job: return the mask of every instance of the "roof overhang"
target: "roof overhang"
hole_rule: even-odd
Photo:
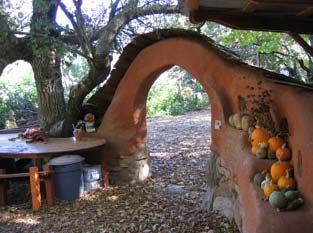
[[[313,0],[181,0],[183,11],[189,18],[192,23],[201,23],[207,21],[213,21],[235,29],[256,30],[266,31],[289,32],[304,34],[313,34]]]

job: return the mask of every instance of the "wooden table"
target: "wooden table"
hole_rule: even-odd
[[[31,168],[35,171],[36,175],[31,175],[31,170],[29,174],[25,172],[24,176],[30,176],[31,189],[36,191],[36,195],[32,193],[33,201],[33,209],[38,210],[41,204],[40,190],[38,191],[40,184],[36,180],[36,184],[32,189],[32,183],[34,183],[34,178],[39,177],[38,174],[44,174],[45,171],[41,172],[38,172],[38,166],[41,167],[42,161],[45,158],[50,158],[66,154],[80,153],[87,152],[92,150],[99,149],[105,145],[106,140],[102,138],[90,137],[83,137],[81,140],[77,141],[73,137],[63,138],[48,138],[46,143],[41,142],[27,143],[26,144],[26,140],[20,140],[10,141],[9,138],[15,138],[18,134],[0,134],[0,158],[22,158],[33,159],[35,167]],[[108,170],[106,164],[102,164],[102,178],[103,186],[106,187],[109,185],[108,175],[109,176]],[[21,176],[21,174],[9,174],[8,175],[2,174],[3,178],[11,178],[8,176],[12,175],[12,178]],[[40,199],[40,203],[38,205],[38,199]],[[4,172],[2,170],[0,173]]]
[[[75,141],[74,137],[62,138],[47,138],[47,142],[45,143],[40,142],[28,143],[24,140],[20,140],[10,141],[9,139],[17,136],[17,134],[0,134],[0,158],[25,158],[37,160],[38,159],[49,158],[59,156],[63,154],[71,154],[77,152],[87,152],[91,150],[98,149],[105,145],[106,140],[102,138],[90,137],[84,137],[79,141]]]

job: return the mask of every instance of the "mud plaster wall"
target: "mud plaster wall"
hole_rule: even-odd
[[[265,77],[262,72],[248,66],[237,63],[217,52],[215,48],[197,40],[177,37],[155,43],[142,50],[133,61],[118,86],[113,99],[98,130],[98,135],[107,138],[107,145],[103,153],[103,158],[109,160],[113,174],[123,174],[119,176],[124,182],[133,181],[129,176],[132,158],[136,157],[136,161],[143,161],[147,158],[146,141],[147,132],[146,123],[146,100],[149,89],[161,73],[174,65],[178,65],[186,70],[201,83],[208,94],[212,105],[212,143],[211,148],[214,154],[218,155],[223,164],[230,172],[228,185],[238,194],[234,204],[234,214],[243,232],[249,233],[260,232],[298,232],[300,224],[303,232],[312,232],[313,202],[313,155],[311,151],[313,143],[312,137],[313,133],[312,121],[313,117],[313,92],[302,88],[279,84]],[[283,117],[287,118],[290,133],[289,144],[293,155],[292,162],[295,168],[295,176],[298,182],[298,186],[306,201],[305,206],[297,212],[287,212],[278,214],[267,204],[259,200],[261,196],[250,181],[252,176],[257,172],[269,166],[269,161],[259,161],[251,155],[246,133],[232,128],[227,123],[228,114],[239,111],[238,96],[246,97],[252,94],[258,95],[264,90],[269,90],[273,101],[272,106],[274,119],[278,120]],[[214,120],[219,120],[223,123],[220,129],[214,129]],[[137,179],[144,179],[145,175],[141,176],[137,174]],[[139,166],[147,168],[149,162]]]

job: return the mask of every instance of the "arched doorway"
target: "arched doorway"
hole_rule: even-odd
[[[106,154],[112,156],[112,165],[120,163],[120,158],[129,160],[122,163],[124,167],[129,166],[124,163],[132,163],[129,158],[134,155],[137,156],[137,160],[141,160],[147,152],[145,147],[147,134],[146,123],[146,102],[148,93],[152,85],[161,73],[173,66],[177,65],[183,68],[187,71],[201,84],[211,100],[212,116],[212,125],[215,130],[212,133],[212,148],[214,151],[214,139],[219,137],[218,131],[222,130],[221,125],[224,125],[225,121],[224,112],[229,110],[224,107],[231,106],[224,103],[228,101],[226,96],[223,92],[224,86],[220,77],[230,77],[230,74],[223,71],[222,66],[230,73],[233,71],[226,68],[218,54],[209,51],[206,46],[190,39],[175,38],[153,44],[139,53],[136,57],[120,82],[115,94],[112,102],[105,115],[101,125],[97,133],[106,138],[108,142]],[[130,171],[124,173],[130,174]],[[207,72],[211,70],[214,72]],[[138,176],[138,174],[133,175]]]
[[[152,178],[164,192],[181,195],[193,195],[195,199],[200,203],[202,197],[208,188],[205,176],[205,172],[208,159],[210,155],[211,131],[211,114],[209,101],[207,95],[198,82],[189,74],[178,66],[173,68],[161,74],[151,88],[148,96],[147,107],[148,111],[147,120],[148,138],[147,142],[151,163],[151,170]]]

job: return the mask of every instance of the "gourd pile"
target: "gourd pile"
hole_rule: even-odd
[[[267,159],[278,160],[270,166],[269,172],[265,171],[256,174],[253,179],[254,183],[262,189],[264,195],[264,199],[269,201],[270,205],[279,211],[284,210],[295,210],[302,206],[304,202],[299,191],[295,189],[297,187],[295,179],[293,177],[293,167],[290,163],[292,156],[291,151],[287,146],[287,141],[280,137],[271,135],[266,129],[256,126],[254,126],[255,122],[249,114],[236,113],[230,116],[228,120],[229,124],[234,128],[246,131],[249,133],[249,141],[251,144],[251,153],[259,159]]]
[[[278,211],[287,210],[295,210],[302,206],[304,202],[299,191],[296,188],[296,183],[295,179],[291,176],[293,168],[288,162],[282,161],[278,161],[271,165],[270,174],[266,171],[261,172],[256,174],[253,179],[254,183],[262,189],[265,198],[264,199],[269,201],[269,204]]]
[[[245,113],[237,113],[230,115],[230,116],[228,120],[229,124],[233,127],[240,130],[248,131],[249,129],[253,124],[253,120],[251,116],[249,114]]]
[[[260,159],[276,159],[278,160],[271,165],[269,173],[264,171],[255,175],[254,179],[254,183],[258,185],[263,191],[266,200],[268,200],[270,205],[279,211],[282,210],[294,210],[303,205],[303,200],[298,190],[296,190],[296,182],[293,176],[293,168],[289,161],[291,160],[291,152],[284,140],[278,136],[272,136],[264,129],[257,127],[250,130],[249,139],[251,143],[251,153]]]

